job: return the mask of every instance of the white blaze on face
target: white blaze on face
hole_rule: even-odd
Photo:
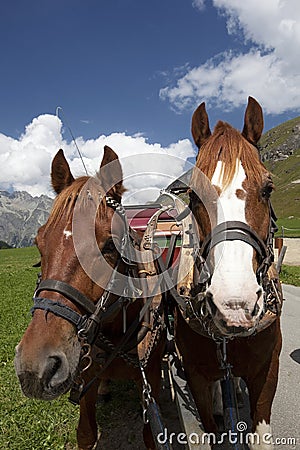
[[[253,324],[253,319],[251,315],[257,301],[257,292],[260,288],[257,282],[252,263],[253,257],[253,248],[248,244],[239,240],[221,242],[214,247],[214,269],[211,284],[208,290],[213,296],[213,300],[218,309],[218,316],[226,322],[227,326],[239,326],[250,328]],[[217,224],[227,221],[240,221],[246,223],[245,210],[245,205],[246,193],[243,187],[243,183],[246,177],[241,161],[237,159],[236,164],[236,171],[233,179],[229,186],[223,188],[223,161],[218,161],[215,171],[211,180],[212,184],[220,188],[221,192],[217,204]],[[237,195],[237,190],[244,192],[245,196]]]

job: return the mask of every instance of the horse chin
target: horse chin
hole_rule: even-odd
[[[227,325],[224,320],[215,320],[214,318],[214,323],[218,330],[220,334],[220,337],[226,337],[230,338],[237,337],[244,337],[251,336],[255,331],[255,326],[252,326],[248,328],[242,326],[238,326],[234,325],[230,326]]]
[[[26,397],[31,398],[48,401],[53,400],[64,394],[68,392],[72,386],[74,378],[75,377],[70,374],[61,384],[51,385],[51,382],[47,384],[44,381],[44,380],[27,373],[20,373],[19,376],[19,380],[22,392]]]

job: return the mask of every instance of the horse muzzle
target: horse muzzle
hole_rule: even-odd
[[[46,356],[33,364],[32,364],[28,358],[27,360],[19,344],[16,348],[16,355],[14,360],[15,368],[21,387],[23,394],[28,397],[45,400],[52,400],[67,392],[71,388],[74,376],[66,355],[62,352],[57,352]]]
[[[206,292],[206,299],[205,299],[208,312],[212,318],[215,325],[223,336],[234,337],[243,337],[253,334],[260,319],[263,313],[264,306],[263,303],[263,296],[262,291],[258,291],[256,301],[248,302],[242,300],[234,297],[222,302],[216,301],[210,292]]]

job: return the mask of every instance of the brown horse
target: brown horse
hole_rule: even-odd
[[[213,384],[225,375],[220,366],[218,341],[227,338],[227,360],[232,366],[233,376],[242,377],[248,387],[253,431],[259,434],[252,446],[253,449],[272,449],[272,444],[263,440],[263,433],[270,433],[270,422],[271,408],[277,385],[279,358],[281,348],[280,313],[282,297],[277,275],[272,264],[272,211],[269,199],[273,188],[270,174],[261,162],[256,145],[262,133],[263,119],[261,107],[253,98],[249,97],[242,134],[226,123],[219,121],[211,135],[204,102],[195,111],[192,120],[192,133],[199,152],[191,180],[190,208],[196,220],[201,243],[200,256],[197,262],[199,269],[198,277],[193,287],[195,294],[191,304],[194,313],[187,321],[177,307],[175,330],[175,338],[183,359],[186,376],[206,432],[217,433],[217,426],[213,416]]]
[[[97,428],[95,415],[97,391],[100,380],[117,379],[134,379],[142,390],[140,360],[144,361],[147,380],[152,389],[151,396],[157,398],[160,382],[160,362],[164,346],[163,329],[156,324],[149,310],[157,306],[152,298],[150,305],[133,284],[137,280],[127,275],[136,270],[135,260],[130,258],[136,236],[132,238],[132,230],[126,228],[126,217],[120,204],[123,191],[122,170],[117,155],[106,145],[99,173],[94,177],[82,177],[74,179],[61,149],[52,162],[52,185],[57,194],[52,211],[46,224],[39,229],[36,239],[36,243],[41,255],[41,276],[34,298],[33,317],[16,350],[15,367],[23,392],[26,396],[47,400],[52,400],[65,393],[75,384],[76,388],[74,395],[82,394],[82,388],[88,388],[80,400],[80,417],[77,432],[78,447],[82,450],[92,449],[97,439]],[[147,449],[154,449],[155,445],[148,423],[144,428],[144,441]],[[129,253],[123,247],[129,245]]]

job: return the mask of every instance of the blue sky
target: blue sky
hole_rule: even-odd
[[[101,0],[12,1],[2,4],[0,34],[2,60],[1,81],[2,91],[0,128],[2,132],[16,137],[33,118],[42,113],[55,113],[56,106],[61,105],[76,134],[87,138],[118,131],[125,131],[131,134],[142,131],[153,142],[168,144],[179,138],[190,137],[189,130],[191,111],[179,116],[170,109],[170,104],[159,99],[159,91],[187,64],[192,66],[204,62],[213,55],[229,47],[232,39],[227,36],[225,23],[214,8],[209,7],[202,13],[198,12],[189,0]]]
[[[118,143],[118,136],[124,140],[124,134],[138,145],[164,150],[183,142],[182,157],[190,158],[195,150],[191,143],[190,123],[193,110],[202,100],[206,101],[212,127],[220,117],[241,129],[248,95],[253,95],[261,104],[265,113],[265,130],[299,114],[300,104],[299,50],[300,36],[300,14],[298,0],[272,0],[241,2],[236,0],[72,0],[12,0],[1,4],[0,28],[1,63],[0,76],[0,162],[8,168],[0,180],[0,188],[26,189],[34,193],[49,191],[48,168],[56,144],[63,143],[71,160],[76,158],[66,128],[59,129],[59,135],[54,138],[50,131],[61,124],[54,125],[56,107],[61,106],[68,122],[83,148],[92,142],[99,145],[99,137]],[[39,170],[32,174],[32,182],[17,165],[20,160],[29,160],[35,165],[35,156],[41,147]],[[38,176],[45,177],[45,183],[39,182]],[[47,151],[47,139],[51,150]],[[28,152],[30,142],[33,150]]]

